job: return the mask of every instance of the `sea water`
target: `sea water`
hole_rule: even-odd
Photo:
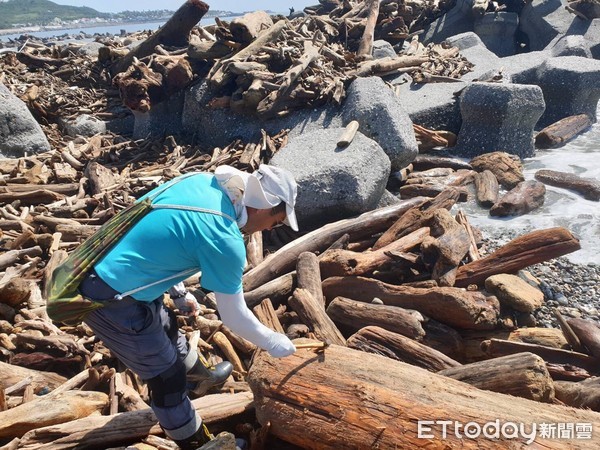
[[[505,218],[494,218],[489,215],[488,210],[478,207],[474,200],[457,205],[467,213],[470,223],[481,229],[485,235],[498,236],[504,231],[512,231],[520,235],[530,231],[560,226],[564,227],[573,233],[580,241],[581,249],[566,256],[571,262],[581,264],[600,263],[600,202],[583,199],[582,195],[570,190],[546,185],[546,194],[544,204],[541,208],[521,216]],[[577,174],[579,176],[600,180],[600,123],[595,123],[592,127],[560,148],[545,150],[538,149],[534,157],[523,159],[525,180],[535,180],[534,175],[538,170],[545,169]],[[600,106],[597,113],[600,118]]]

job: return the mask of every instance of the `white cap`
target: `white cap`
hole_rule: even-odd
[[[286,205],[286,218],[283,222],[294,230],[298,231],[297,217],[294,210],[297,194],[297,185],[293,176],[290,172],[282,168],[261,164],[255,172],[251,174],[246,173],[229,166],[220,166],[214,171],[217,178],[226,189],[234,186],[242,192],[242,202],[244,206],[260,209],[269,209],[278,205],[283,201]]]

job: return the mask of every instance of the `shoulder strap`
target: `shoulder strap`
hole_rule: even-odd
[[[233,222],[237,222],[231,216],[225,213],[219,211],[198,207],[182,205],[166,204],[150,204],[151,209],[173,209],[180,210],[193,211],[221,216]]]
[[[150,209],[173,209],[178,210],[193,211],[221,216],[235,223],[237,222],[229,215],[219,211],[203,208],[183,205],[165,204],[150,204]],[[157,281],[142,286],[117,295],[114,298],[121,301],[123,297],[129,296],[148,288],[182,276],[191,275],[198,271],[194,268],[192,268],[175,274]],[[150,200],[154,200],[159,194],[183,179],[196,174],[192,173],[183,176],[154,194],[150,197]]]

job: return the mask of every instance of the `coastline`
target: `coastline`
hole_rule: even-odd
[[[4,36],[8,35],[44,32],[79,31],[85,29],[103,27],[110,27],[124,25],[140,25],[148,23],[156,23],[162,21],[154,19],[155,20],[124,22],[120,21],[116,22],[109,21],[103,22],[76,24],[70,24],[62,26],[42,26],[40,25],[28,27],[23,27],[7,29],[0,29],[0,39]],[[165,18],[165,23],[169,18]]]

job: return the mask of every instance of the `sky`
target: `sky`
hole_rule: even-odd
[[[63,5],[80,6],[87,6],[95,9],[101,12],[120,12],[126,10],[160,10],[158,9],[177,10],[186,0],[105,0],[101,1],[93,0],[51,0],[55,3]],[[270,10],[276,12],[283,12],[288,13],[290,7],[294,7],[296,11],[300,11],[306,6],[319,4],[318,0],[251,0],[247,1],[239,0],[221,0],[213,2],[209,0],[205,0],[213,10],[217,10],[237,12],[260,10]]]

